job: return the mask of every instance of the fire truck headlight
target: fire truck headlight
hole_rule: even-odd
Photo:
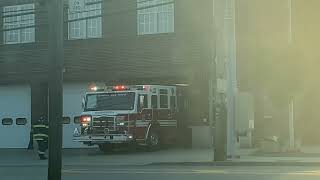
[[[122,122],[118,124],[120,126],[124,126],[125,124],[126,123]]]
[[[90,115],[84,115],[80,117],[80,123],[83,124],[89,124],[92,118]]]
[[[129,135],[128,138],[131,139],[134,137],[131,135]]]

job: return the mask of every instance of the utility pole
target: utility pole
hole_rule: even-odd
[[[288,44],[291,45],[292,43],[293,36],[292,27],[292,0],[288,0],[288,18],[289,16],[288,21],[289,21],[288,25],[289,23],[288,28]]]
[[[226,62],[227,89],[226,93],[227,97],[227,148],[227,154],[228,158],[232,158],[236,157],[236,125],[235,104],[235,100],[237,92],[236,63],[236,34],[235,29],[236,7],[236,0],[226,0],[226,12],[224,17],[225,25],[226,57],[227,61]]]
[[[209,106],[208,113],[209,126],[210,130],[210,135],[209,139],[211,140],[212,156],[212,161],[216,160],[215,159],[214,148],[215,150],[215,141],[214,137],[215,137],[214,127],[216,126],[214,122],[215,120],[215,100],[216,78],[216,69],[215,71],[216,65],[215,61],[216,59],[216,44],[215,19],[215,9],[214,11],[215,5],[215,0],[212,0],[212,22],[211,31],[212,35],[211,48],[211,61],[209,61],[209,65],[208,74],[209,75],[208,82],[209,89],[208,90],[209,94],[208,95],[208,101],[209,99],[208,106]]]
[[[62,143],[62,122],[63,100],[63,0],[48,0],[47,9],[48,7],[49,25],[49,35],[48,39],[49,57],[49,119],[49,151],[48,174],[48,180],[61,180],[61,175],[62,159],[61,155]]]
[[[211,75],[212,80],[211,81],[210,88],[216,88],[214,89],[210,89],[210,93],[214,91],[214,102],[210,100],[209,108],[214,108],[209,110],[211,111],[215,108],[215,112],[213,115],[212,111],[210,114],[215,117],[214,147],[214,161],[222,161],[226,160],[226,133],[227,129],[226,126],[227,120],[226,116],[225,95],[225,77],[226,73],[225,72],[225,56],[224,33],[224,23],[225,5],[225,0],[213,0],[214,8],[213,6],[214,16],[214,25],[213,32],[215,39],[213,52],[213,59],[214,63],[212,63],[212,72],[214,72],[214,75]],[[214,119],[211,116],[210,120]]]
[[[293,95],[289,97],[289,122],[288,124],[289,128],[289,150],[295,150],[295,141],[294,122],[294,95]],[[292,51],[291,50],[293,42],[292,43],[293,38],[292,23],[292,0],[288,0],[288,50],[288,56],[286,57],[290,58],[291,56]]]
[[[289,150],[293,150],[295,149],[295,145],[294,128],[294,100],[293,96],[289,98]]]

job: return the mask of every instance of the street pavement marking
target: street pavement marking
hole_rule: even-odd
[[[61,172],[67,174],[216,174],[237,175],[290,175],[311,176],[320,176],[320,171],[300,171],[278,172],[274,172],[271,170],[267,171],[263,170],[243,170],[221,169],[193,169],[189,170],[177,169],[147,169],[143,170],[139,169],[111,169],[101,170],[79,169],[65,169]]]

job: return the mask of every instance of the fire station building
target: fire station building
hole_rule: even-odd
[[[209,63],[213,61],[213,52],[215,41],[213,25],[213,0],[83,0],[81,11],[74,11],[72,4],[78,0],[65,0],[64,13],[64,141],[63,147],[80,147],[80,145],[71,141],[73,128],[78,125],[82,97],[91,82],[103,82],[109,85],[124,84],[161,84],[165,85],[190,84],[188,95],[190,107],[186,122],[188,126],[208,126],[208,122],[204,121],[208,115],[208,85]],[[317,97],[319,87],[315,85],[318,69],[314,67],[319,52],[315,44],[319,27],[314,23],[319,2],[315,0],[307,3],[299,0],[270,0],[266,1],[244,0],[238,2],[236,6],[237,79],[240,92],[253,92],[255,102],[247,102],[247,110],[240,112],[247,120],[254,120],[254,135],[257,141],[266,136],[288,136],[288,105],[280,107],[270,101],[270,95],[265,90],[262,73],[258,68],[260,62],[272,61],[274,53],[281,53],[290,47],[299,50],[301,62],[301,67],[305,69],[302,99],[296,107],[301,115],[295,115],[295,136],[301,138],[306,144],[319,144],[318,131],[318,114],[316,110],[319,101]],[[31,123],[42,115],[47,115],[48,93],[48,17],[46,0],[1,0],[0,5],[0,116],[0,134],[7,134],[0,137],[0,147],[24,148],[28,145]],[[11,136],[10,140],[4,139],[7,135]],[[237,106],[244,107],[244,105],[237,102]],[[282,72],[276,74],[283,78]],[[268,69],[261,66],[262,71]],[[264,77],[270,77],[267,72]],[[253,114],[253,103],[255,108]]]
[[[201,2],[193,0],[89,0],[79,1],[84,4],[80,11],[72,11],[72,0],[65,0],[64,12],[64,92],[63,147],[68,148],[83,147],[78,143],[72,142],[73,129],[78,126],[81,109],[81,100],[89,84],[93,82],[104,82],[109,85],[122,84],[190,84],[190,104],[193,104],[192,117],[185,120],[190,125],[205,126],[209,123],[202,120],[207,116],[208,98],[208,63],[212,60],[213,38],[213,0],[201,0]],[[29,135],[32,122],[41,116],[48,114],[48,55],[48,6],[46,0],[0,0],[0,11],[0,99],[0,134],[7,134],[0,136],[0,148],[27,148],[29,141]]]

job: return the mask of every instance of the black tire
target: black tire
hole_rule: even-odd
[[[101,152],[105,153],[109,153],[113,152],[113,145],[111,144],[99,144],[99,148]]]
[[[148,151],[152,151],[159,150],[160,148],[160,136],[158,132],[156,131],[151,131],[148,136],[147,143],[147,149]]]

